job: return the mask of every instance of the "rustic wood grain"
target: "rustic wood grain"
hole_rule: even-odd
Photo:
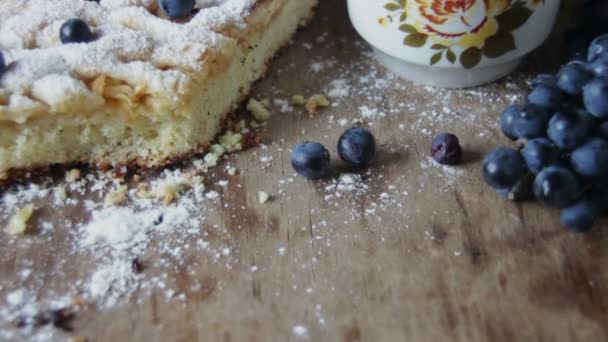
[[[512,96],[525,92],[508,84],[525,85],[522,73],[477,91],[434,91],[400,80],[382,90],[370,89],[373,98],[355,96],[311,119],[301,111],[275,115],[262,135],[274,162],[265,170],[259,166],[260,147],[231,156],[231,161],[242,172],[222,191],[222,202],[212,209],[200,229],[209,231],[211,243],[225,243],[232,247],[233,266],[229,271],[221,264],[209,262],[195,251],[186,251],[186,259],[168,274],[168,282],[187,296],[186,303],[168,300],[160,293],[136,294],[123,305],[107,310],[92,308],[79,313],[74,322],[74,334],[96,341],[519,341],[608,341],[608,272],[603,266],[608,256],[607,224],[602,220],[589,235],[570,234],[559,226],[558,212],[530,203],[509,203],[500,199],[482,183],[479,170],[481,156],[499,144],[508,144],[496,127],[496,117]],[[322,1],[313,24],[295,37],[295,45],[281,53],[268,77],[257,85],[253,93],[262,96],[318,93],[339,76],[340,65],[360,66],[362,76],[371,65],[368,50],[348,23],[344,1]],[[297,177],[279,197],[279,180],[292,175],[288,150],[300,140],[317,140],[327,144],[335,157],[335,142],[344,128],[327,124],[329,116],[356,118],[361,105],[388,110],[404,102],[412,105],[370,123],[381,148],[370,174],[363,174],[369,189],[365,194],[351,195],[329,202],[325,201],[327,182],[309,182]],[[0,272],[7,286],[0,289],[2,299],[14,287],[37,285],[19,281],[16,272],[24,260],[32,263],[41,297],[59,294],[87,272],[92,263],[86,255],[70,256],[66,250],[70,226],[66,226],[47,238],[30,237],[10,243],[5,237],[0,238]],[[451,131],[460,136],[466,151],[466,162],[458,168],[459,177],[452,177],[436,167],[424,167],[431,139],[425,128],[432,132]],[[42,204],[36,219],[85,221],[81,207],[57,211]],[[453,118],[420,120],[421,112],[440,111],[447,105],[455,113],[478,116],[477,121]],[[309,63],[335,56],[338,65],[318,75],[310,72]],[[387,191],[400,202],[378,207],[372,215],[365,211]],[[150,251],[144,273],[153,276],[159,270],[153,265],[165,257]],[[257,191],[270,192],[276,199],[263,206],[256,202]],[[295,336],[292,330],[297,324],[308,328],[307,336]],[[315,38],[327,31],[328,44],[315,43]],[[53,272],[57,263],[68,258],[61,274]],[[276,253],[279,247],[287,248],[284,257]],[[523,70],[535,70],[534,59]],[[249,272],[252,265],[258,266],[258,272]],[[306,49],[301,43],[310,43],[314,48]],[[215,179],[225,177],[218,169]],[[436,99],[450,94],[449,100]]]

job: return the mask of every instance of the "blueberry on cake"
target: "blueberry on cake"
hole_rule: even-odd
[[[154,167],[204,150],[219,132],[223,121],[247,94],[252,83],[263,75],[272,56],[287,43],[298,27],[310,19],[316,0],[104,0],[96,1],[74,0],[3,0],[0,10],[0,178],[6,178],[15,172],[43,168],[53,164],[80,163]]]

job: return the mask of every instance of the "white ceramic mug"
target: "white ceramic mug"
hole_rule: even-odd
[[[402,77],[420,83],[449,88],[471,87],[494,81],[514,71],[525,55],[542,44],[552,30],[559,8],[560,0],[348,0],[349,15],[354,26],[361,36],[375,48],[380,62]]]

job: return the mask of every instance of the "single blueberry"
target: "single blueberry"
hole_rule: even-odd
[[[500,147],[485,157],[483,164],[483,176],[486,183],[496,190],[500,190],[511,189],[527,175],[528,171],[525,164],[525,161],[519,151],[504,147]]]
[[[588,56],[588,62],[592,62],[598,58],[608,53],[608,34],[605,34],[594,39],[591,43],[589,47]]]
[[[595,61],[588,63],[586,69],[595,76],[598,77],[608,77],[608,55],[603,55],[602,57],[598,57]]]
[[[459,140],[455,135],[448,133],[442,133],[434,137],[432,142],[431,151],[432,156],[435,161],[440,164],[449,165],[455,165],[459,163],[461,159],[462,155],[462,150],[460,145]]]
[[[502,131],[505,136],[512,140],[517,140],[518,138],[515,132],[514,127],[514,123],[516,119],[521,111],[523,107],[522,105],[511,105],[504,110],[501,115],[499,124]]]
[[[546,167],[559,164],[560,160],[560,151],[549,139],[543,138],[537,138],[527,142],[521,152],[526,162],[528,168],[532,173],[536,174]]]
[[[555,87],[557,84],[557,78],[555,75],[551,74],[538,74],[532,79],[531,83],[533,87],[537,86],[542,85],[549,87]]]
[[[584,232],[590,229],[597,218],[602,215],[605,207],[606,199],[605,193],[596,188],[591,188],[583,194],[581,198],[568,207],[563,208],[560,214],[561,222],[567,229],[577,232]]]
[[[354,127],[349,129],[341,135],[338,141],[337,150],[340,158],[355,167],[366,167],[372,160],[376,151],[376,144],[374,136],[366,129],[358,127]]]
[[[599,178],[608,176],[608,141],[600,138],[593,138],[572,152],[570,159],[571,164],[575,172],[581,176],[589,178]]]
[[[580,191],[580,182],[576,175],[568,168],[561,166],[549,166],[537,174],[534,183],[534,192],[537,198],[543,203],[550,206],[561,208],[565,207],[572,203],[577,197]]]
[[[608,140],[608,121],[606,121],[601,124],[599,128],[598,135],[602,138]]]
[[[330,155],[327,149],[322,144],[315,142],[305,142],[297,145],[293,151],[291,157],[291,162],[294,169],[298,174],[306,178],[313,179],[323,178],[329,173]]]
[[[584,64],[580,63],[573,62],[566,65],[562,67],[557,76],[557,86],[564,92],[570,95],[579,95],[582,91],[582,87],[593,77],[586,69]]]
[[[555,145],[561,149],[570,150],[575,148],[585,142],[592,133],[596,124],[595,118],[588,113],[582,110],[562,110],[554,115],[549,122],[548,135]]]
[[[529,139],[546,136],[548,123],[550,118],[550,112],[547,108],[534,104],[525,104],[519,112],[515,112],[512,118],[510,133],[517,138],[522,138]]]
[[[602,78],[597,78],[587,83],[583,88],[583,100],[587,111],[596,117],[603,119],[608,119],[608,77],[600,77]]]
[[[167,15],[172,18],[180,18],[185,17],[191,14],[196,4],[196,0],[158,0],[160,6]]]
[[[67,21],[61,26],[60,31],[60,39],[63,44],[74,43],[84,43],[89,42],[93,40],[93,34],[88,24],[82,20],[77,18],[75,18]]]
[[[562,102],[563,98],[563,94],[561,90],[556,86],[550,86],[541,84],[534,87],[527,97],[529,103],[535,104],[546,107],[551,108],[556,108],[560,106]]]

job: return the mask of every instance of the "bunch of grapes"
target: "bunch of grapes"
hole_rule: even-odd
[[[533,196],[546,205],[561,208],[561,221],[564,226],[575,231],[587,231],[598,217],[608,214],[608,34],[595,38],[589,46],[586,59],[579,58],[564,65],[556,75],[540,74],[532,82],[533,88],[528,97],[528,104],[511,105],[500,116],[500,129],[509,139],[520,142],[521,149],[501,147],[486,156],[483,166],[484,180],[503,197],[515,200],[528,198]]]

